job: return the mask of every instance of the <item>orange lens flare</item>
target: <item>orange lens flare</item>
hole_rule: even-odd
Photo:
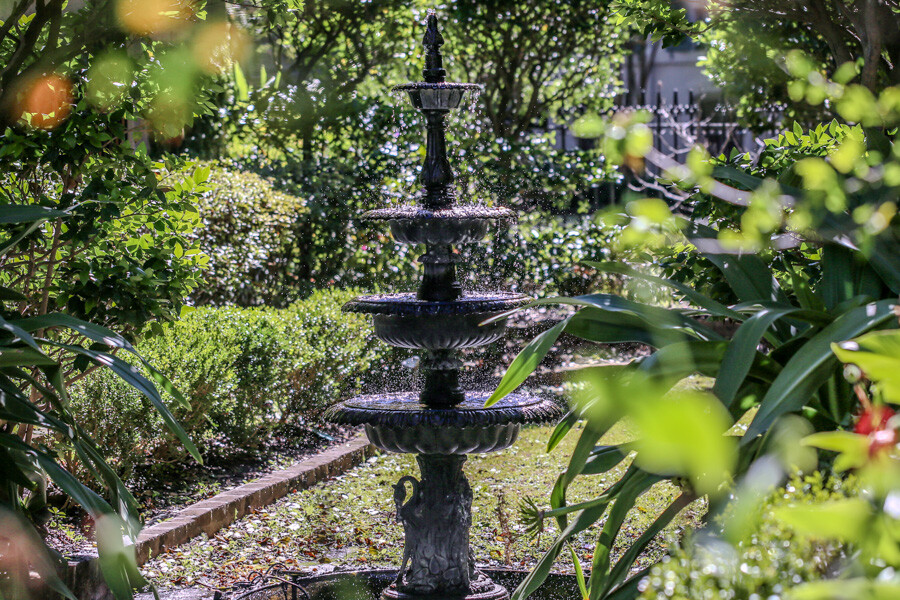
[[[122,28],[129,33],[144,36],[154,36],[163,35],[182,28],[190,22],[193,16],[193,10],[192,3],[185,0],[118,0],[116,4],[116,14]]]
[[[73,102],[72,91],[72,85],[68,78],[58,74],[51,74],[34,77],[25,84],[16,107],[17,119],[27,121],[31,126],[42,129],[52,129],[61,123],[70,114]]]

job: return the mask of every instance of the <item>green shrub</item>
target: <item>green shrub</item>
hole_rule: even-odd
[[[275,415],[282,421],[290,418],[315,419],[326,407],[354,390],[366,387],[371,366],[378,362],[390,351],[388,347],[374,340],[369,316],[340,312],[341,305],[352,297],[354,293],[317,291],[308,298],[279,311],[266,311],[279,317],[272,321],[276,338],[284,356],[282,360],[284,367],[280,373],[279,392],[273,398]]]
[[[790,505],[809,506],[858,495],[859,490],[854,479],[846,482],[835,478],[827,478],[818,472],[812,475],[794,477],[786,486],[771,493],[760,506],[758,525],[733,546],[722,540],[698,535],[688,535],[683,542],[675,542],[676,546],[650,573],[640,584],[643,600],[695,600],[711,598],[782,598],[787,591],[801,583],[820,580],[840,560],[852,552],[852,548],[842,547],[840,543],[813,539],[796,533],[775,516],[777,509]],[[728,522],[732,506],[723,513],[720,522]]]
[[[314,421],[325,406],[357,390],[370,366],[388,350],[373,338],[367,316],[340,313],[340,306],[351,297],[352,292],[319,292],[284,309],[259,308],[211,307],[197,309],[138,344],[139,351],[169,377],[190,401],[190,409],[173,407],[173,411],[202,451],[215,442],[234,447],[250,447],[278,424]],[[184,451],[174,437],[164,433],[164,427],[143,397],[105,372],[96,371],[73,385],[72,408],[124,476],[137,464],[148,461],[174,461],[184,459]]]
[[[197,304],[282,307],[325,285],[349,285],[372,291],[408,291],[415,286],[420,276],[416,258],[423,249],[394,242],[385,223],[352,222],[348,207],[324,208],[316,193],[305,199],[278,191],[281,182],[219,164],[211,169],[209,189],[198,207],[205,227],[196,231],[196,243],[210,258],[205,285],[192,296]],[[578,263],[622,259],[613,248],[619,228],[604,224],[598,215],[550,216],[541,212],[521,216],[518,226],[495,226],[487,240],[460,248],[465,261],[459,270],[467,288],[503,288],[536,294],[579,294],[598,289],[614,289],[621,283],[618,277],[598,273]]]
[[[798,188],[802,186],[802,181],[796,170],[796,164],[806,158],[827,156],[838,148],[842,140],[853,132],[854,128],[833,121],[804,132],[797,127],[765,141],[765,147],[755,159],[733,150],[729,156],[721,155],[710,160],[715,175],[720,181],[740,189],[753,189],[757,178],[772,178],[782,184]],[[724,304],[736,304],[738,300],[712,261],[694,251],[688,243],[677,243],[672,246],[655,249],[656,259],[666,277],[690,287]],[[756,252],[771,268],[780,285],[788,292],[794,292],[791,271],[800,272],[814,287],[818,282],[818,261],[822,258],[818,248],[807,245],[781,249],[763,244]],[[724,203],[704,192],[698,191],[684,203],[693,221],[705,223],[721,232],[727,232],[737,235],[746,229],[752,229],[753,215],[748,213],[748,208]]]
[[[272,181],[249,172],[229,168],[223,164],[210,163],[209,191],[202,196],[198,208],[204,226],[195,232],[195,240],[210,258],[204,284],[193,296],[197,304],[283,305],[309,291],[310,281],[302,268],[306,261],[302,253],[305,245],[314,244],[309,228],[309,212],[304,199],[276,190]]]

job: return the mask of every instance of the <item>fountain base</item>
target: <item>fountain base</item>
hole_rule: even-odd
[[[381,593],[381,600],[508,600],[509,594],[506,588],[494,582],[480,571],[476,571],[477,578],[472,582],[470,592],[464,595],[438,592],[426,594],[412,594],[403,592],[397,589],[396,583],[392,584]]]

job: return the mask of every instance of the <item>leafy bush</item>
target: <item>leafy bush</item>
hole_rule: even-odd
[[[749,155],[736,152],[711,158],[712,175],[723,182],[743,190],[752,190],[762,178],[770,178],[786,186],[799,187],[802,181],[796,170],[796,164],[804,159],[814,157],[823,158],[835,151],[847,136],[862,136],[862,129],[833,121],[805,131],[796,124],[793,129],[766,140],[764,148],[753,161]],[[774,247],[764,243],[758,231],[752,238],[755,222],[760,220],[759,215],[750,209],[721,202],[706,192],[698,191],[684,203],[690,211],[692,221],[708,223],[720,232],[720,237],[729,236],[734,243],[753,245],[764,262],[769,265],[782,288],[790,292],[793,288],[791,270],[799,272],[814,286],[819,282],[816,264],[822,257],[816,246],[803,244],[792,247]],[[687,243],[677,243],[656,251],[658,261],[665,276],[726,304],[734,304],[737,300],[713,263],[698,253]]]
[[[773,491],[758,505],[759,517],[756,527],[748,529],[746,535],[730,544],[720,539],[699,533],[687,536],[683,541],[673,541],[674,547],[640,584],[642,600],[691,600],[709,598],[780,598],[788,591],[802,583],[821,580],[837,562],[852,553],[852,547],[844,547],[835,540],[813,539],[798,533],[779,516],[780,511],[795,505],[814,509],[830,501],[859,497],[859,488],[854,478],[847,481],[818,473],[793,477],[785,487]],[[731,504],[719,518],[720,525],[727,523],[736,505]]]
[[[378,291],[410,289],[420,278],[415,258],[421,249],[393,242],[385,223],[351,223],[349,214],[342,220],[343,210],[325,210],[315,196],[301,198],[278,190],[275,179],[264,177],[221,163],[212,163],[208,190],[198,206],[204,226],[195,230],[194,242],[209,258],[206,281],[192,297],[200,304],[251,306],[284,306],[309,294],[314,288],[339,283]],[[589,289],[617,287],[619,279],[578,264],[584,261],[621,260],[614,246],[620,228],[606,224],[598,215],[550,216],[541,212],[523,216],[513,228],[498,226],[485,241],[460,248],[466,262],[460,272],[468,278],[467,287],[503,287],[530,293],[580,294]]]
[[[308,278],[304,281],[300,272],[307,264],[303,251],[315,244],[308,230],[308,209],[303,199],[275,190],[272,181],[250,172],[232,169],[223,164],[211,163],[209,191],[202,196],[198,208],[204,226],[195,232],[194,239],[210,258],[208,269],[204,274],[205,284],[194,293],[194,301],[203,304],[273,305],[282,304],[307,292],[311,284]]]
[[[136,352],[129,341],[112,330],[61,312],[23,317],[20,307],[28,305],[29,298],[15,289],[0,285],[0,414],[4,423],[0,435],[0,459],[5,464],[0,479],[0,520],[4,536],[3,567],[0,571],[0,597],[31,597],[30,588],[42,582],[64,597],[75,598],[57,577],[55,565],[32,523],[43,523],[47,517],[47,489],[51,482],[86,511],[95,524],[101,571],[117,599],[131,598],[131,589],[144,581],[137,569],[130,540],[135,540],[141,530],[136,501],[82,426],[90,420],[81,420],[69,401],[66,369],[80,359],[117,385],[145,398],[145,416],[153,416],[160,430],[167,430],[199,461],[199,453],[162,400],[154,382],[170,391],[177,403],[185,400],[169,381]],[[6,241],[0,251],[0,263],[4,262],[20,242],[39,246],[42,227],[49,223],[58,234],[65,229],[68,213],[30,204],[4,204],[2,233]],[[84,485],[59,463],[60,454],[68,454],[70,463],[84,472],[93,486],[104,491],[109,502]],[[116,350],[130,353],[135,364],[142,365],[146,377],[115,355]],[[45,442],[54,435],[59,453],[49,452]],[[47,280],[53,273],[53,265],[47,267]]]
[[[512,596],[513,600],[526,598],[544,578],[569,539],[606,515],[604,534],[597,539],[589,585],[591,598],[630,597],[641,574],[629,575],[633,562],[657,533],[682,509],[681,498],[717,492],[720,496],[728,485],[725,477],[715,489],[684,479],[707,459],[690,454],[704,447],[691,442],[701,433],[675,419],[659,420],[651,433],[624,447],[597,445],[606,430],[647,402],[695,373],[716,379],[711,391],[719,412],[731,427],[745,416],[750,419],[728,469],[721,469],[736,480],[746,474],[753,460],[777,442],[773,430],[789,415],[800,412],[820,434],[849,426],[858,404],[831,345],[867,333],[896,327],[893,317],[900,286],[900,227],[895,200],[900,183],[896,137],[900,114],[896,101],[900,89],[890,88],[877,97],[860,86],[829,82],[825,90],[843,117],[863,127],[848,126],[837,148],[826,156],[787,157],[788,167],[776,178],[719,168],[694,154],[678,176],[680,185],[699,188],[720,202],[743,209],[739,229],[716,228],[674,217],[663,202],[652,198],[627,204],[623,238],[666,244],[678,239],[715,267],[736,302],[730,306],[679,281],[656,277],[617,263],[596,263],[595,268],[641,280],[667,290],[691,305],[670,308],[602,293],[536,302],[570,304],[579,310],[533,340],[512,363],[488,403],[508,395],[533,371],[563,332],[594,343],[643,342],[656,350],[627,364],[581,369],[585,392],[553,434],[548,447],[553,448],[580,418],[587,420],[566,472],[559,479],[550,496],[550,511],[527,508],[530,518],[557,516],[562,534]],[[682,480],[685,492],[655,519],[613,566],[609,559],[623,519],[639,494],[662,479]],[[566,490],[578,476],[605,473],[621,461],[625,451],[638,451],[631,469],[592,501],[566,507]],[[786,237],[815,256],[800,271],[785,263],[790,289],[781,287],[776,265],[758,253]],[[740,324],[728,337],[711,325]],[[639,125],[630,124],[621,139],[628,139]],[[743,191],[723,182],[739,183]]]
[[[284,309],[219,307],[200,308],[186,314],[181,320],[163,327],[162,333],[139,342],[138,349],[175,382],[189,400],[190,408],[173,407],[173,411],[202,450],[215,441],[233,446],[251,445],[279,423],[312,421],[328,404],[358,389],[367,370],[387,349],[372,338],[370,324],[365,316],[340,313],[340,306],[351,297],[351,292],[319,292]],[[105,373],[97,371],[76,384],[72,392],[72,407],[121,473],[127,476],[135,464],[149,460],[181,460],[185,455],[173,437],[161,433],[161,424],[141,396]]]

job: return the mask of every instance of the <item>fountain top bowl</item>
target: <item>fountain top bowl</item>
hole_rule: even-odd
[[[484,88],[479,84],[447,82],[413,82],[392,87],[392,92],[406,91],[414,107],[424,111],[447,111],[457,108],[467,92],[480,92]]]
[[[456,82],[410,82],[408,83],[392,86],[391,91],[394,92],[416,90],[430,90],[445,89],[482,92],[485,87],[481,84]]]
[[[510,220],[515,219],[515,214],[512,210],[502,207],[493,207],[481,205],[456,205],[444,208],[429,208],[416,205],[403,205],[393,207],[371,210],[364,213],[360,219],[367,220],[394,220],[398,219],[437,220],[445,220],[449,221],[471,219],[498,220]]]

